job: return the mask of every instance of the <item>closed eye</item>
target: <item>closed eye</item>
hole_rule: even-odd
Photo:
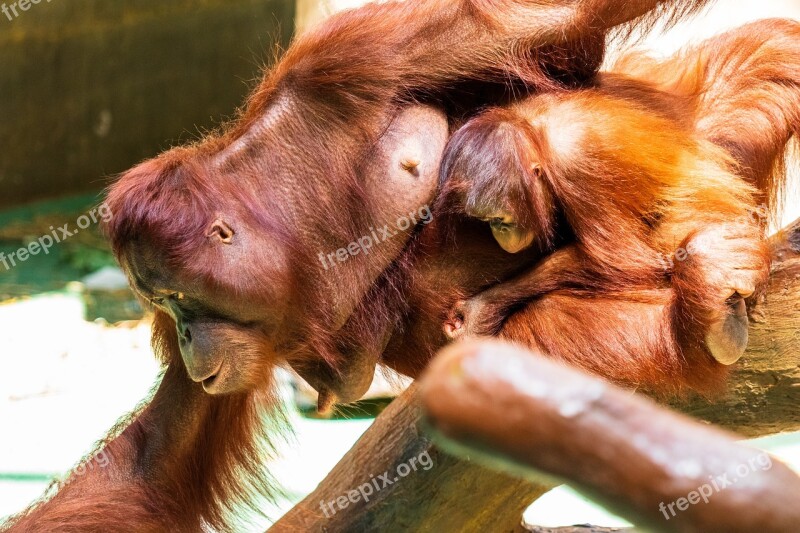
[[[500,218],[493,218],[489,220],[489,224],[492,230],[498,232],[505,232],[513,229],[517,226],[511,223],[505,222]]]

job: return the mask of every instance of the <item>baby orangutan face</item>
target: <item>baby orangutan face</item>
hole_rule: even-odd
[[[553,197],[541,176],[541,170],[534,170],[524,177],[514,172],[499,176],[482,176],[468,177],[464,180],[465,192],[459,202],[464,214],[487,223],[494,238],[503,250],[514,255],[536,244],[541,249],[546,249],[552,245],[555,214]]]
[[[495,240],[504,251],[515,254],[535,245],[542,251],[552,248],[556,233],[557,203],[541,162],[545,160],[538,136],[525,121],[503,109],[494,109],[474,118],[456,132],[447,145],[440,174],[441,197],[451,210],[487,223]]]
[[[487,210],[483,212],[471,210],[468,204],[466,211],[468,215],[488,223],[494,238],[504,251],[515,254],[530,247],[536,238],[537,232],[531,219],[536,220],[529,211],[527,203],[531,201],[528,191],[519,190],[512,185],[532,181],[533,194],[538,195],[538,201],[543,196],[548,196],[547,191],[543,190],[541,182],[543,177],[541,166],[537,164],[532,164],[530,173],[523,175],[512,170],[512,174],[506,178],[506,186],[504,192],[505,198],[484,198],[475,203],[480,205],[507,204],[511,207]],[[505,179],[495,177],[493,181]]]
[[[506,252],[514,254],[530,247],[536,236],[534,231],[519,224],[516,217],[512,213],[505,211],[497,211],[484,215],[469,215],[488,223],[494,238],[497,242]]]

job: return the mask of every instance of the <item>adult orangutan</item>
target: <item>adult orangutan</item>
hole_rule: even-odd
[[[156,309],[152,343],[166,367],[161,383],[148,404],[124,422],[101,445],[112,464],[70,477],[46,502],[19,516],[10,527],[18,531],[104,531],[120,522],[139,531],[198,531],[208,526],[223,528],[231,505],[265,489],[259,462],[262,415],[270,403],[270,370],[278,360],[288,360],[327,398],[348,401],[358,398],[369,384],[384,338],[368,339],[368,350],[351,350],[367,338],[362,327],[381,313],[366,314],[364,306],[389,289],[408,261],[398,261],[415,231],[410,228],[333,268],[323,267],[317,256],[346,246],[373,227],[420,208],[434,199],[439,161],[448,133],[448,121],[480,105],[523,90],[542,91],[577,85],[592,78],[602,59],[608,30],[631,21],[674,20],[705,5],[698,0],[642,0],[622,3],[606,0],[519,1],[515,0],[419,0],[374,4],[336,16],[297,40],[253,93],[242,116],[227,129],[188,147],[174,149],[131,170],[111,189],[108,201],[115,215],[108,228],[112,244],[136,291]],[[380,308],[393,310],[400,302],[386,302]]]

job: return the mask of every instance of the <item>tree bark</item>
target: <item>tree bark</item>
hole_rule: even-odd
[[[439,451],[424,433],[416,385],[412,385],[381,414],[370,428],[316,489],[270,529],[276,532],[341,532],[404,531],[426,533],[451,532],[521,532],[521,514],[530,503],[550,489],[552,485],[532,483],[484,468],[467,458],[457,458]],[[359,489],[368,492],[365,486],[372,486],[367,502]],[[400,476],[407,468],[411,469],[405,477]],[[420,460],[427,453],[430,461]],[[384,479],[392,482],[384,487]]]
[[[416,388],[412,387],[383,412],[373,425],[315,490],[272,527],[274,532],[400,531],[521,532],[521,514],[527,506],[556,484],[522,481],[475,464],[468,458],[457,458],[440,452],[423,432],[420,422],[421,413]],[[772,239],[774,263],[767,295],[757,304],[747,352],[732,373],[728,393],[711,401],[700,398],[671,402],[673,408],[749,437],[761,436],[800,429],[800,336],[800,224],[800,219]],[[365,503],[362,497],[333,514],[325,515],[319,503],[333,501],[387,471],[394,477],[397,466],[427,451],[435,464],[430,470],[420,470],[378,491]]]

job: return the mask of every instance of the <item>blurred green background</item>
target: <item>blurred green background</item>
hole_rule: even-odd
[[[106,179],[137,162],[219,123],[220,118],[233,113],[266,60],[274,56],[274,46],[288,44],[294,27],[294,0],[209,0],[129,1],[86,0],[39,3],[13,20],[0,14],[0,114],[3,122],[0,137],[3,155],[0,159],[0,207],[78,192],[98,191],[106,184]]]

